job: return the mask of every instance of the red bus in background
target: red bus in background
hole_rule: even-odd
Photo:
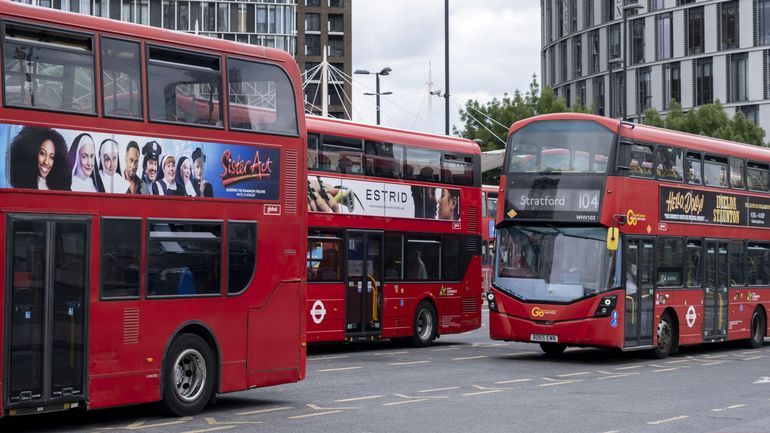
[[[299,70],[291,56],[280,51],[4,1],[0,3],[4,74],[0,115],[0,227],[2,288],[0,313],[2,360],[0,417],[79,408],[104,408],[162,400],[168,411],[179,416],[197,413],[218,394],[302,380],[305,374],[304,275],[307,217],[305,205],[297,200],[306,194],[305,148],[306,136]]]
[[[464,332],[480,327],[481,275],[481,230],[480,151],[476,144],[468,140],[386,128],[331,119],[308,116],[308,227],[307,269],[308,289],[306,316],[308,342],[393,338],[405,338],[416,346],[427,346],[439,335]]]
[[[482,225],[481,229],[482,239],[482,286],[485,293],[490,287],[493,271],[495,244],[495,220],[497,212],[498,200],[498,186],[490,185],[482,185]]]
[[[678,346],[743,339],[751,347],[761,347],[768,332],[767,310],[770,305],[770,173],[768,149],[581,114],[543,115],[514,123],[510,130],[501,186],[503,194],[497,217],[497,246],[493,284],[487,295],[490,309],[490,334],[493,339],[539,343],[546,354],[559,354],[568,346],[592,346],[631,350],[650,349],[661,359],[676,351]]]

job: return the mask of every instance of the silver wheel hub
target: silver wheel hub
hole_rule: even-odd
[[[195,401],[202,393],[206,383],[206,363],[201,353],[193,349],[185,349],[176,359],[174,365],[174,381],[176,394],[182,400],[189,403]]]
[[[433,332],[433,318],[428,309],[424,308],[419,311],[417,319],[417,333],[418,337],[422,340],[428,340]]]

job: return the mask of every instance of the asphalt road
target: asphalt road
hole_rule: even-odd
[[[259,432],[570,432],[604,433],[613,432],[695,432],[770,433],[770,340],[761,348],[753,351],[738,344],[709,345],[682,349],[678,355],[665,360],[654,360],[641,351],[624,353],[593,349],[569,349],[563,356],[554,359],[545,357],[536,345],[489,341],[486,327],[464,335],[442,337],[434,346],[418,350],[388,342],[310,346],[307,378],[304,382],[220,396],[218,403],[192,418],[168,418],[154,405],[79,413],[74,412],[0,420],[0,432],[78,432],[99,433],[136,431],[150,433]]]

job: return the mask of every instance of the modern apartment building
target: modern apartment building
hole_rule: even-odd
[[[252,44],[279,48],[296,56],[301,72],[316,66],[322,61],[321,50],[326,50],[329,63],[349,77],[352,71],[352,61],[351,0],[105,0],[14,0],[24,3],[159,27]],[[352,110],[351,84],[341,79],[330,81],[329,88],[329,114],[335,117],[348,118]],[[317,90],[320,84],[320,75],[317,80],[311,81],[306,88],[306,108],[320,114],[321,92]],[[342,74],[332,74],[340,78]]]
[[[312,74],[323,59],[323,52],[326,51],[327,61],[335,69],[331,74],[331,79],[327,85],[328,93],[327,99],[329,114],[333,117],[350,119],[352,114],[352,87],[351,83],[352,63],[352,23],[351,0],[298,0],[297,9],[298,36],[297,41],[298,50],[296,58],[302,71],[310,71],[305,89],[306,110],[315,114],[321,114],[322,101],[321,80],[321,73]]]
[[[686,109],[720,100],[729,115],[741,110],[751,120],[770,132],[770,0],[637,0],[548,0],[541,0],[542,14],[542,83],[552,86],[569,104],[593,105],[596,113],[612,117],[625,117],[637,121],[645,109],[652,108],[664,113],[669,109],[671,100],[678,100]],[[624,91],[623,76],[625,69],[628,84]]]

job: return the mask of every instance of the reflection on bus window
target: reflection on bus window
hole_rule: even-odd
[[[657,151],[657,175],[659,179],[670,180],[680,182],[683,180],[683,153],[681,149],[663,146],[658,146]]]
[[[653,176],[653,166],[654,164],[652,146],[635,144],[631,144],[630,156],[630,160],[628,164],[631,176],[645,177],[649,178]]]
[[[698,153],[688,152],[686,161],[687,173],[687,184],[693,184],[700,185],[702,182],[702,166],[701,155]]]
[[[312,232],[308,239],[307,262],[307,275],[308,281],[342,281],[342,240],[336,233],[322,232]]]
[[[748,161],[747,178],[747,185],[750,190],[766,192],[768,191],[769,181],[770,177],[768,173],[768,164],[765,164]]]
[[[768,277],[770,273],[770,244],[755,242],[749,242],[747,250],[747,283],[752,286],[767,285],[770,281]]]
[[[705,185],[725,188],[729,187],[728,180],[728,170],[727,159],[723,157],[712,156],[706,155],[703,169],[704,173],[704,181]]]
[[[745,189],[744,176],[744,160],[739,158],[734,158],[730,157],[730,184],[732,188],[741,189]]]
[[[701,285],[703,269],[701,241],[697,240],[689,240],[687,243],[687,279],[686,283],[687,287],[700,287]]]

